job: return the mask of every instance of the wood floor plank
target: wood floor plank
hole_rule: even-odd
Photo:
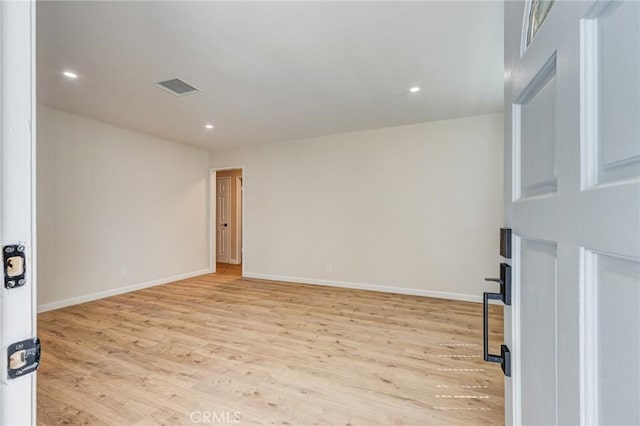
[[[240,278],[240,265],[218,265],[218,272],[41,314],[38,319],[43,352],[38,381],[38,423],[46,425],[135,425],[212,423],[314,425],[503,425],[503,377],[499,366],[482,362],[482,312],[479,304],[394,294]],[[502,308],[492,305],[491,338],[494,352],[502,338]]]

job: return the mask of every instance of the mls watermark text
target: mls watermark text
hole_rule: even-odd
[[[226,425],[239,424],[241,421],[241,413],[238,411],[215,411],[201,410],[191,412],[190,417],[191,422],[197,424],[207,424]]]

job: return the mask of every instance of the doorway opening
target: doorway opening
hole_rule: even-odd
[[[211,193],[210,224],[211,256],[210,263],[211,273],[220,272],[239,276],[243,275],[243,258],[244,186],[244,167],[239,166],[230,168],[212,169],[210,181]]]

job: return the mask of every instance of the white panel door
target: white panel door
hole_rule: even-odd
[[[229,263],[230,258],[231,240],[231,229],[230,224],[231,219],[230,215],[231,211],[231,178],[226,177],[216,179],[216,207],[217,229],[216,249],[217,253],[216,260],[220,263]]]
[[[505,308],[505,339],[513,356],[512,377],[506,379],[506,423],[520,425],[640,425],[640,2],[583,1],[579,2],[505,1],[505,134],[506,222],[513,230],[513,306]]]
[[[16,2],[0,1],[0,244],[3,254],[8,254],[6,272],[3,263],[0,283],[0,425],[23,425],[36,424],[35,385],[36,380],[32,365],[24,363],[28,357],[22,342],[28,339],[32,341],[36,334],[36,299],[34,209],[35,181],[35,91],[34,87],[35,65],[33,59],[35,43],[35,2],[28,1]],[[15,352],[10,362],[6,361],[8,348]],[[17,253],[24,253],[24,262],[20,257]]]

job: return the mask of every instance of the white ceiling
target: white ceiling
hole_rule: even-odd
[[[501,111],[503,67],[503,3],[497,2],[114,2],[38,2],[38,102],[161,137],[198,146],[214,151],[239,146],[468,116]],[[154,83],[178,76],[203,92],[177,98],[155,87]],[[80,75],[75,82],[62,77],[62,71],[69,69]],[[408,92],[413,85],[423,88],[417,95]],[[207,121],[216,124],[215,130],[203,129]]]

